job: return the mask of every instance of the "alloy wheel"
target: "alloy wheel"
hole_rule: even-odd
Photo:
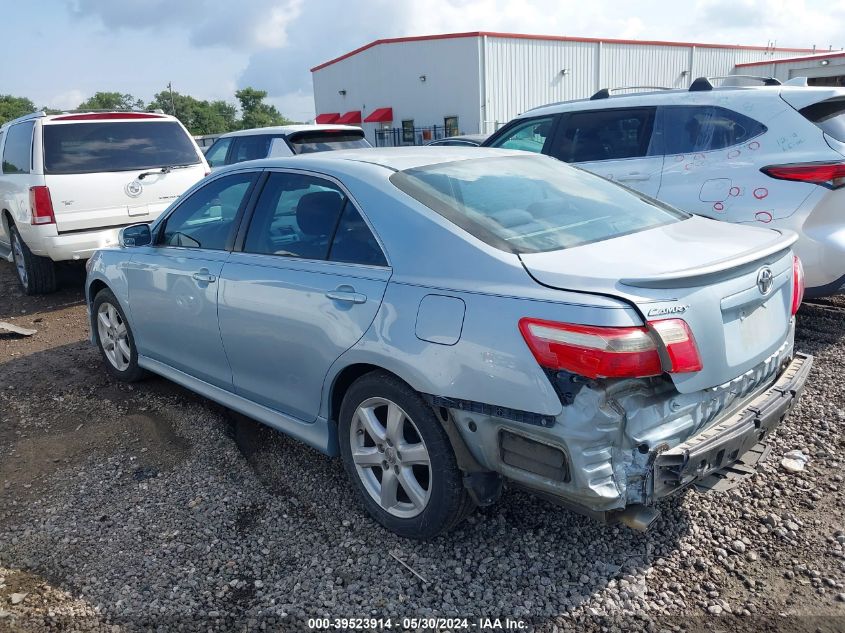
[[[106,301],[100,304],[97,313],[97,325],[100,343],[107,359],[119,371],[124,371],[129,367],[131,356],[131,346],[126,325],[115,306]]]
[[[24,288],[28,288],[28,277],[25,262],[23,248],[20,238],[15,229],[12,232],[12,243],[13,257],[19,279]]]
[[[432,484],[431,459],[422,436],[413,421],[401,407],[388,399],[376,397],[367,399],[359,405],[354,414],[350,428],[350,438],[352,457],[359,478],[370,496],[389,514],[402,518],[413,518],[424,511],[431,496]]]

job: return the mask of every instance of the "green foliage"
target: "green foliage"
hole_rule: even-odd
[[[30,113],[36,111],[35,105],[30,99],[23,97],[16,97],[12,95],[0,95],[0,125],[8,121]]]
[[[241,105],[242,116],[240,128],[245,129],[288,124],[293,122],[282,115],[273,105],[264,102],[268,92],[249,87],[236,91],[236,96]]]
[[[117,92],[97,92],[91,97],[79,105],[78,109],[83,110],[87,109],[96,110],[121,110],[144,109],[144,103],[141,99],[137,99],[130,94],[124,94]]]
[[[202,100],[167,89],[156,94],[148,109],[159,109],[168,114],[176,116],[193,135],[219,134],[238,129],[235,106],[222,100],[210,101]]]

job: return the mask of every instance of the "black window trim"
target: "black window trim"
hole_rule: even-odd
[[[328,174],[309,170],[293,168],[270,168],[264,170],[259,185],[255,187],[247,206],[243,211],[243,215],[238,218],[240,224],[231,251],[250,255],[271,257],[286,261],[304,261],[346,266],[354,266],[379,269],[392,268],[392,264],[383,241],[362,209],[360,205],[348,189],[340,180]],[[311,177],[328,181],[339,189],[344,196],[345,201],[337,220],[329,243],[329,247],[326,258],[318,259],[299,257],[282,257],[266,254],[244,252],[245,238],[253,217],[258,200],[272,173],[286,173]],[[335,235],[346,207],[350,202],[365,223],[375,239],[387,265],[367,264],[333,261],[329,259]]]
[[[559,119],[550,138],[554,141],[549,145],[548,139],[543,149],[543,153],[560,160],[553,148],[559,147],[561,138],[572,115],[587,113],[637,110],[652,109],[652,120],[651,135],[645,155],[622,158],[610,158],[597,161],[583,161],[601,163],[611,161],[638,160],[663,156],[663,146],[662,142],[663,136],[661,106],[657,105],[646,105],[634,106],[630,105],[610,108],[587,108],[571,110],[559,113]],[[561,161],[577,167],[578,162]]]
[[[177,248],[192,252],[204,251],[225,252],[232,252],[236,238],[239,233],[242,220],[248,208],[255,200],[255,193],[258,188],[256,185],[263,175],[263,170],[249,169],[242,169],[223,172],[202,179],[193,187],[183,194],[182,198],[164,215],[157,222],[151,245],[154,248]],[[218,180],[230,176],[250,173],[251,177],[250,183],[232,223],[236,230],[230,231],[223,249],[212,249],[174,246],[162,244],[162,241],[167,223],[172,216],[188,200],[201,189]]]
[[[529,121],[552,118],[552,126],[550,131],[539,154],[550,155],[550,150],[552,146],[552,140],[555,139],[560,128],[562,118],[568,113],[547,113],[545,114],[528,117],[520,117],[512,120],[497,131],[482,143],[481,147],[498,147],[494,143],[513,128],[524,124]]]

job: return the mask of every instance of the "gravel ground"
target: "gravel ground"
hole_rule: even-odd
[[[89,343],[79,273],[71,270],[61,291],[48,297],[24,298],[15,286],[11,265],[0,261],[0,318],[40,330],[30,340],[0,335],[0,631],[67,630],[307,630],[307,617],[392,617],[393,629],[402,630],[402,617],[480,617],[520,618],[532,630],[758,630],[845,631],[845,532],[843,484],[845,409],[845,298],[803,307],[799,317],[799,348],[817,357],[803,402],[773,438],[773,455],[753,478],[726,495],[687,494],[662,505],[662,516],[647,535],[597,524],[519,492],[508,492],[497,506],[478,512],[454,532],[427,543],[404,541],[379,528],[354,502],[340,463],[155,377],[130,387],[110,381]],[[804,471],[792,474],[779,465],[784,452],[801,449],[811,457]]]

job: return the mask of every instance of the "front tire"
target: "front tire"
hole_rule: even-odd
[[[136,382],[144,377],[145,372],[138,364],[138,357],[133,334],[122,308],[113,293],[107,289],[103,289],[96,295],[93,304],[94,323],[93,327],[96,344],[105,362],[106,368],[110,375],[123,382]]]
[[[55,263],[48,258],[34,255],[21,237],[16,227],[11,222],[9,226],[11,244],[14,263],[19,281],[25,293],[29,295],[47,294],[56,291],[57,285]]]
[[[434,537],[454,527],[472,511],[473,505],[462,483],[462,474],[458,467],[449,439],[433,411],[419,395],[399,379],[384,372],[372,372],[356,380],[346,393],[341,407],[339,425],[339,443],[344,466],[363,505],[374,519],[391,531],[406,538],[425,539]]]

